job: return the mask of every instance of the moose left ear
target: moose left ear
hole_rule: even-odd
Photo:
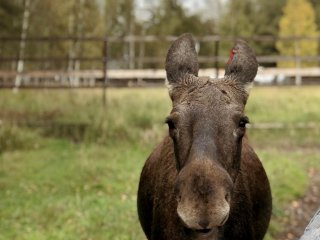
[[[246,42],[242,40],[238,40],[232,50],[230,54],[229,60],[225,68],[225,76],[227,79],[231,79],[240,83],[244,88],[248,92],[257,73],[258,63],[254,51],[250,48]]]
[[[165,66],[168,81],[170,85],[179,84],[184,78],[188,74],[196,76],[198,75],[199,66],[198,61],[197,54],[195,48],[195,43],[193,38],[191,34],[187,33],[182,35],[177,39],[173,42],[167,54]]]

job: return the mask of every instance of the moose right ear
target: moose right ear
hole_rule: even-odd
[[[168,83],[172,86],[179,83],[183,79],[185,75],[190,74],[197,76],[198,74],[199,67],[196,50],[195,49],[195,44],[192,35],[188,33],[182,35],[177,39],[173,42],[167,54],[165,66],[166,71],[167,75]]]
[[[258,67],[258,63],[254,52],[245,41],[239,40],[238,41],[233,48],[230,55],[229,60],[226,66],[225,71],[225,75],[227,79],[231,79],[235,81],[241,85],[248,93],[254,79],[257,73]]]

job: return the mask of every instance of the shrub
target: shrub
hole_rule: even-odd
[[[37,132],[28,130],[11,125],[5,124],[1,124],[0,127],[0,154],[6,151],[12,151],[20,149],[24,149],[37,147],[37,144],[36,140],[38,136]]]

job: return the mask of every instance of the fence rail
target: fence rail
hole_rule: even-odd
[[[57,36],[27,37],[23,39],[20,37],[0,37],[0,47],[24,41],[26,45],[34,43],[47,43],[54,44],[62,42],[100,44],[101,48],[100,54],[95,56],[88,56],[85,51],[77,54],[68,54],[65,56],[32,56],[17,54],[9,56],[5,56],[0,52],[0,87],[32,87],[43,86],[80,87],[93,86],[97,87],[118,86],[141,86],[150,84],[152,86],[163,82],[165,75],[164,70],[156,70],[144,69],[150,64],[156,64],[163,66],[165,56],[147,56],[144,51],[144,43],[171,43],[177,36],[138,36],[110,37],[95,36],[91,37]],[[287,79],[295,79],[295,81],[286,81],[300,84],[311,78],[313,83],[320,83],[320,72],[318,68],[312,69],[306,69],[300,68],[302,62],[320,62],[320,55],[314,56],[293,56],[271,55],[258,55],[257,58],[260,65],[268,64],[274,65],[280,61],[291,61],[297,64],[296,68],[288,70],[286,69],[267,69],[259,76],[262,80],[259,83],[267,82],[278,83],[277,77],[284,74]],[[195,37],[198,46],[210,42],[214,43],[211,50],[207,56],[199,55],[199,63],[214,67],[204,70],[211,76],[220,76],[224,70],[218,69],[227,61],[228,57],[223,55],[220,50],[222,42],[232,42],[237,39],[232,36],[226,36],[210,35],[212,36]],[[318,36],[306,36],[302,37],[290,36],[283,37],[269,36],[263,36],[241,37],[241,38],[255,43],[282,41],[295,42],[304,40],[311,41],[320,41],[320,35]],[[42,67],[22,68],[17,68],[19,62],[35,66],[36,64],[49,65],[52,63],[58,63],[64,67],[57,69],[43,69]],[[124,44],[126,51],[121,56],[115,57],[110,54],[110,50],[113,48],[114,44]],[[93,71],[79,67],[81,63],[94,63],[96,64]],[[133,71],[138,66],[139,70]],[[74,67],[67,67],[68,64]],[[122,68],[121,70],[112,68]],[[78,63],[78,69],[75,67]]]
[[[20,74],[22,79],[23,79],[19,87],[24,88],[37,88],[41,87],[52,88],[66,88],[71,87],[98,88],[102,87],[105,82],[107,87],[155,87],[164,86],[166,75],[165,69],[136,69],[132,70],[128,69],[110,69],[105,73],[100,70],[60,71],[62,70],[46,71],[31,71]],[[256,84],[259,85],[271,84],[284,85],[295,85],[295,79],[297,75],[301,77],[303,85],[320,84],[320,68],[285,69],[277,68],[260,68],[256,77]],[[0,71],[0,88],[11,88],[15,87],[14,80],[17,74],[15,71]],[[215,68],[210,68],[206,69],[201,69],[198,74],[202,76],[221,77],[224,75],[224,69],[219,69],[217,73]],[[108,81],[104,80],[108,73]],[[77,79],[77,81],[71,81],[70,78]]]

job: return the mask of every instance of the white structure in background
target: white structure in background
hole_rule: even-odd
[[[319,209],[310,222],[306,228],[304,233],[300,240],[320,240],[320,207]]]
[[[263,85],[280,84],[278,85],[284,84],[288,77],[287,78],[286,74],[282,73],[266,71],[265,70],[263,67],[259,67],[257,75],[255,79],[255,83]]]

